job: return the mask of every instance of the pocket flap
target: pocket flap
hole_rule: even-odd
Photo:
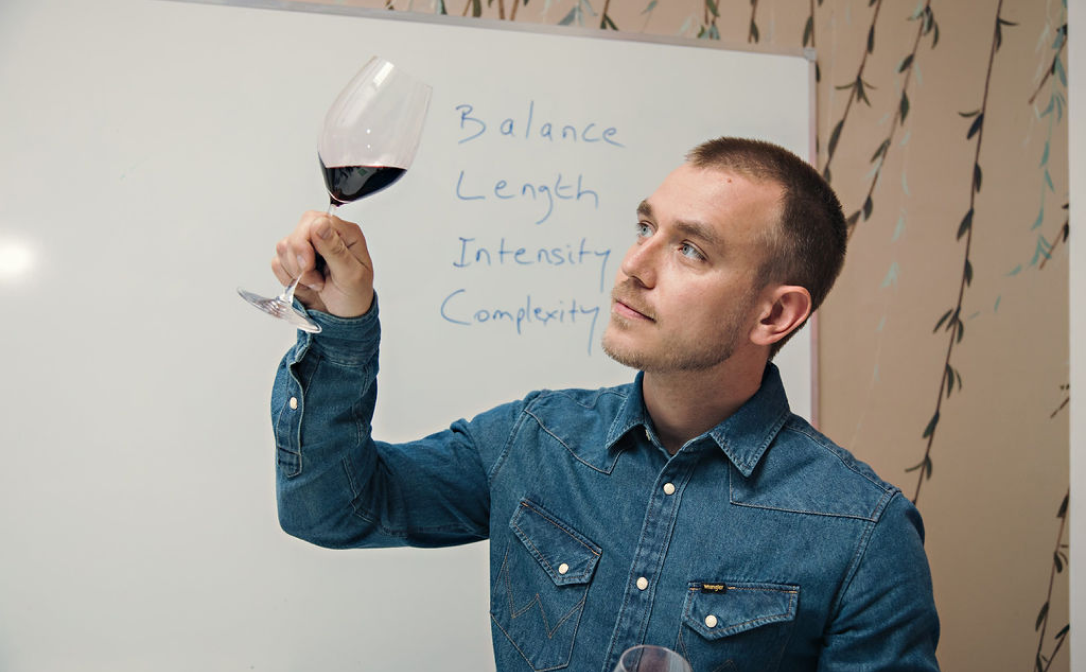
[[[561,586],[587,583],[591,579],[602,550],[592,542],[575,531],[567,524],[537,504],[523,498],[510,522],[510,528],[556,585]]]
[[[795,585],[725,581],[720,583],[690,582],[684,618],[685,624],[707,639],[719,639],[768,624],[793,620],[798,603],[799,587]]]

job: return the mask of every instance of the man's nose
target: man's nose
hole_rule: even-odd
[[[627,252],[620,267],[621,272],[646,288],[650,288],[655,285],[655,281],[658,250],[658,246],[652,238],[633,244]]]

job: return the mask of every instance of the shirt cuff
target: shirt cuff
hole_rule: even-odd
[[[340,362],[362,364],[368,361],[377,350],[380,339],[380,329],[378,299],[375,293],[370,309],[363,315],[349,318],[339,317],[322,311],[306,309],[296,302],[296,306],[305,311],[308,316],[321,327],[321,332],[316,334],[298,330],[298,349],[299,356],[312,347]]]

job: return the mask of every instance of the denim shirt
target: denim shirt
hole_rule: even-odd
[[[348,320],[314,312],[324,331],[318,337],[302,333],[280,365],[271,401],[276,442],[279,519],[286,532],[325,547],[443,546],[490,539],[491,621],[496,667],[500,672],[563,670],[612,672],[622,650],[641,643],[664,645],[683,653],[697,672],[935,670],[938,624],[919,513],[900,492],[790,411],[778,372],[770,363],[759,391],[731,417],[670,455],[662,447],[643,403],[640,374],[632,384],[597,390],[538,391],[414,442],[394,446],[371,438],[370,423],[375,404],[380,330],[376,304],[366,316]]]

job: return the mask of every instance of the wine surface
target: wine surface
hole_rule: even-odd
[[[355,201],[387,187],[397,181],[406,171],[402,168],[379,166],[362,166],[328,167],[319,159],[327,188],[333,203],[338,205]]]

